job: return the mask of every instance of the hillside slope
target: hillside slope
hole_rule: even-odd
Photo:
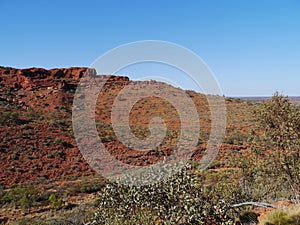
[[[86,162],[78,148],[72,130],[72,107],[74,94],[80,79],[85,72],[96,79],[102,79],[104,75],[96,76],[96,70],[85,68],[67,68],[46,70],[41,68],[19,69],[0,67],[0,159],[0,184],[7,185],[18,183],[44,181],[54,179],[63,180],[95,174],[95,172]],[[142,151],[127,148],[115,137],[111,123],[111,108],[120,91],[128,84],[148,85],[149,81],[130,81],[128,77],[114,76],[104,76],[108,79],[98,97],[96,112],[97,127],[102,141],[110,153],[120,160],[133,165],[151,165],[171,153],[179,137],[180,121],[178,114],[172,105],[163,99],[155,97],[148,97],[139,101],[132,107],[129,120],[132,132],[139,138],[146,138],[149,134],[148,126],[151,119],[156,116],[163,118],[168,128],[168,134],[163,143],[156,150]],[[248,102],[231,99],[227,99],[227,135],[219,157],[226,165],[226,158],[232,150],[239,150],[243,147],[243,138],[251,125],[251,110],[254,106]],[[193,159],[200,159],[205,148],[210,129],[210,114],[208,105],[205,95],[190,91],[185,91],[194,103],[199,114],[201,131],[198,148],[194,149]],[[164,88],[169,85],[155,81],[150,81]],[[237,137],[233,141],[232,137]]]

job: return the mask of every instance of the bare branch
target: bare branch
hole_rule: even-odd
[[[274,205],[268,203],[256,202],[247,202],[235,204],[231,205],[227,203],[223,200],[220,200],[220,202],[225,203],[223,204],[227,205],[228,208],[234,208],[243,206],[248,205],[252,205],[260,207],[268,207],[277,209],[275,208],[278,208]]]

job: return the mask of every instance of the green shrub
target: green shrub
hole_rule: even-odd
[[[62,141],[62,139],[60,138],[56,138],[54,141],[55,144],[60,144]]]
[[[5,112],[0,112],[0,125],[14,125],[19,123],[20,122],[19,115],[18,113],[10,111],[3,111]]]
[[[300,210],[292,211],[286,212],[288,211],[278,210],[274,210],[267,214],[266,217],[262,223],[264,225],[299,225],[300,223]]]
[[[202,177],[198,176],[188,168],[186,168],[166,181],[163,181],[143,186],[129,186],[111,182],[106,185],[102,192],[98,201],[98,209],[95,213],[95,217],[91,220],[96,224],[221,224],[227,222],[228,225],[233,222],[225,215],[225,205],[220,204],[220,199],[212,187],[204,187]]]
[[[20,207],[23,212],[25,212],[29,209],[36,203],[39,198],[41,194],[36,188],[32,186],[18,185],[13,185],[10,190],[3,192],[1,202],[10,204],[16,207],[16,206]]]
[[[233,165],[241,169],[241,187],[253,197],[259,200],[269,201],[275,199],[282,198],[284,199],[289,198],[294,199],[299,201],[298,197],[300,194],[300,118],[300,112],[298,108],[290,102],[289,98],[283,96],[276,93],[271,99],[259,105],[254,114],[256,125],[253,130],[249,143],[250,148],[247,153],[241,153],[234,157],[232,161]]]
[[[51,159],[56,157],[52,154],[48,154],[47,157],[47,158]]]
[[[64,156],[64,152],[60,151],[56,151],[55,153],[54,151],[54,155],[61,158]]]
[[[62,208],[63,204],[62,198],[58,198],[55,194],[51,194],[49,197],[49,201],[50,201],[52,206],[54,210],[58,210]]]

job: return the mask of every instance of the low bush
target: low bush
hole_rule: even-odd
[[[263,222],[261,223],[264,225],[299,225],[300,223],[300,209],[296,210],[287,211],[279,210],[274,210],[267,214]]]
[[[203,177],[196,175],[190,168],[186,168],[166,181],[163,181],[143,186],[133,186],[122,185],[118,183],[111,182],[103,189],[98,201],[98,209],[95,213],[94,217],[91,221],[95,224],[208,224],[232,224],[232,220],[225,214],[226,205],[220,203],[220,195],[215,192],[214,186],[209,187],[204,185]]]
[[[247,135],[239,133],[232,133],[234,134],[229,135],[224,138],[224,143],[237,145],[241,145],[245,143],[247,141],[248,137]]]
[[[62,198],[61,197],[57,197],[55,194],[51,194],[49,197],[49,201],[50,201],[52,206],[54,210],[58,210],[62,208],[63,204]]]
[[[13,125],[18,124],[20,120],[19,118],[19,114],[15,112],[9,111],[3,111],[5,112],[0,112],[0,125]]]
[[[255,224],[259,223],[258,222],[258,216],[260,215],[252,211],[246,210],[241,213],[240,214],[236,220],[235,223],[237,225]]]
[[[10,204],[16,207],[20,207],[22,211],[24,213],[32,207],[38,200],[42,193],[32,186],[18,185],[13,185],[10,190],[4,191],[2,191],[1,198],[0,202],[4,203]]]

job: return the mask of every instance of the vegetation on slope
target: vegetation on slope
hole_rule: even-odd
[[[191,165],[165,182],[160,182],[139,188],[124,186],[97,177],[81,155],[76,145],[71,126],[71,111],[72,99],[76,85],[85,69],[57,69],[49,71],[39,69],[17,70],[4,67],[0,82],[0,161],[0,180],[2,184],[0,190],[0,223],[17,224],[82,224],[88,221],[95,221],[95,224],[228,224],[237,223],[244,224],[257,222],[257,209],[252,206],[231,207],[237,203],[248,201],[256,201],[274,203],[279,200],[299,202],[300,173],[299,162],[300,120],[299,109],[285,97],[276,93],[271,100],[259,104],[255,104],[230,98],[226,99],[227,113],[227,132],[218,156],[206,171],[200,173],[197,169],[197,164],[205,149],[210,129],[210,114],[205,96],[191,91],[186,92],[192,98],[199,113],[201,128],[199,143],[191,160]],[[150,165],[168,155],[176,144],[180,122],[176,113],[170,104],[159,98],[148,98],[137,102],[132,109],[130,123],[132,131],[139,138],[145,138],[149,135],[148,122],[154,116],[162,116],[168,126],[167,135],[163,145],[142,154],[137,152],[129,153],[117,140],[109,120],[111,105],[121,89],[129,82],[128,78],[112,76],[104,91],[100,95],[96,111],[98,132],[104,144],[118,159],[129,163]],[[256,112],[251,116],[252,109]]]

